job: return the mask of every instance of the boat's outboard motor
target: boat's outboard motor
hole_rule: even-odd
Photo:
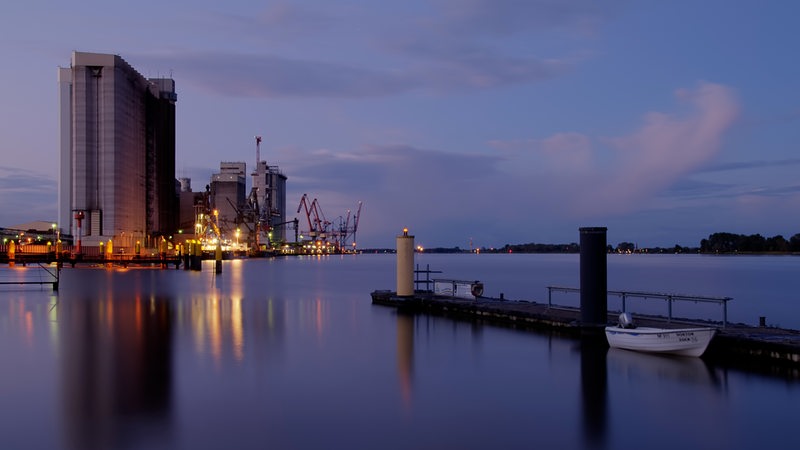
[[[618,319],[619,323],[619,327],[622,328],[631,329],[636,327],[630,314],[626,312],[624,312],[620,314]]]

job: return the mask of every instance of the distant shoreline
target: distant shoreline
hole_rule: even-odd
[[[695,255],[718,256],[800,256],[800,252],[702,252],[697,249],[676,252],[669,249],[663,249],[655,248],[653,249],[641,249],[630,252],[608,251],[607,254],[645,255],[673,255],[678,254]],[[469,254],[474,253],[497,254],[580,254],[579,249],[575,251],[505,251],[501,249],[476,249],[476,250],[445,248],[432,248],[424,249],[417,253],[438,254]],[[390,248],[371,248],[358,250],[362,253],[368,254],[383,253],[391,254],[396,253],[396,249]]]

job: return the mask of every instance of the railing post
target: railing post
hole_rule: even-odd
[[[430,268],[429,264],[426,264],[426,281],[425,286],[426,284],[426,290],[430,290]]]
[[[627,312],[626,307],[626,293],[624,292],[623,291],[621,295],[622,301],[622,312]]]
[[[551,308],[552,304],[551,296],[552,294],[552,287],[550,286],[547,287],[548,291],[548,308]]]
[[[723,300],[723,328],[726,328],[727,324],[727,299]]]
[[[671,295],[667,297],[668,305],[668,323],[671,323],[672,315],[672,297]]]

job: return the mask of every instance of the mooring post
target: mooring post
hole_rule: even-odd
[[[193,241],[190,240],[183,244],[182,251],[182,257],[184,266],[184,270],[190,270],[190,255],[192,251],[193,247]]]
[[[596,327],[605,326],[607,322],[607,272],[606,227],[581,227],[580,232],[580,291],[581,327]]]
[[[410,297],[414,295],[414,236],[408,234],[408,229],[404,227],[402,235],[398,235],[396,239],[397,267],[397,296],[402,297]]]
[[[218,242],[216,247],[215,254],[215,273],[217,274],[221,274],[222,272],[222,256],[221,243]]]
[[[202,271],[202,246],[200,242],[201,241],[197,241],[194,246],[194,250],[192,262],[192,270],[197,271]]]

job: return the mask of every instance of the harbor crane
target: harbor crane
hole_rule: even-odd
[[[351,210],[346,211],[346,217],[339,216],[337,225],[326,219],[319,201],[315,198],[309,203],[309,197],[305,193],[301,198],[300,203],[297,209],[297,213],[305,212],[308,229],[307,233],[311,240],[326,242],[330,238],[337,251],[343,252],[348,251],[347,246],[348,241],[352,236],[352,248],[355,249],[356,243],[356,238],[362,205],[362,201],[358,203],[358,207],[354,216]]]
[[[302,195],[297,211],[298,215],[303,209],[305,213],[308,225],[308,235],[313,239],[318,238],[323,241],[327,239],[328,228],[330,224],[325,218],[318,201],[315,197],[309,205],[307,193]]]

